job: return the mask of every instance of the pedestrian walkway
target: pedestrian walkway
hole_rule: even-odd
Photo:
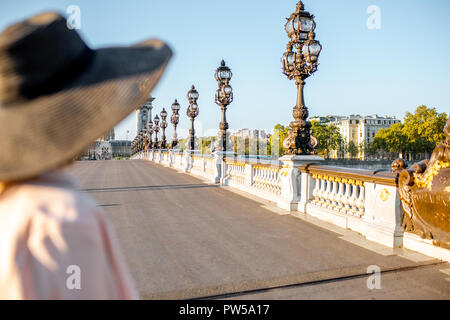
[[[309,218],[298,218],[291,215],[282,215],[268,202],[255,201],[219,186],[208,184],[191,176],[151,162],[142,160],[92,161],[77,162],[69,171],[81,180],[80,188],[95,197],[115,227],[117,234],[142,298],[149,299],[225,298],[264,299],[450,299],[449,265],[403,249],[392,249],[368,242],[356,233]],[[368,266],[378,266],[381,270],[381,289],[367,289]]]

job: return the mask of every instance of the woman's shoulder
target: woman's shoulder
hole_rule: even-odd
[[[11,218],[15,220],[35,220],[52,221],[55,225],[68,223],[75,228],[78,225],[89,227],[93,227],[93,222],[99,218],[99,211],[95,202],[86,192],[80,191],[77,187],[77,181],[70,176],[62,172],[56,171],[48,173],[29,181],[18,183],[10,187],[0,198],[0,208],[3,218]]]

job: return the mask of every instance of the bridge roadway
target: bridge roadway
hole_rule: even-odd
[[[81,181],[80,188],[94,197],[115,227],[122,249],[143,299],[229,298],[236,299],[450,299],[450,265],[403,249],[393,250],[367,241],[356,233],[309,218],[299,218],[289,215],[279,215],[280,211],[267,201],[256,201],[233,192],[229,188],[208,184],[190,175],[143,160],[124,160],[120,161],[91,161],[77,162],[68,170]],[[375,264],[381,268],[381,289],[368,290],[367,285],[367,267]]]

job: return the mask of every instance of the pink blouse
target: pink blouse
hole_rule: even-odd
[[[71,177],[59,171],[54,171],[43,175],[37,179],[16,184],[6,189],[0,196],[0,299],[137,299],[138,295],[123,259],[114,233],[91,197],[86,194],[76,190],[76,184]]]

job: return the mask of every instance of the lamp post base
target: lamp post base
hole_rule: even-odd
[[[303,164],[317,164],[325,160],[322,157],[314,155],[286,155],[278,159],[283,163],[283,167],[280,172],[281,192],[281,199],[277,204],[279,207],[289,211],[299,211],[303,212],[303,205],[307,203],[309,195],[313,187],[309,184],[308,175],[302,175],[298,167]]]

